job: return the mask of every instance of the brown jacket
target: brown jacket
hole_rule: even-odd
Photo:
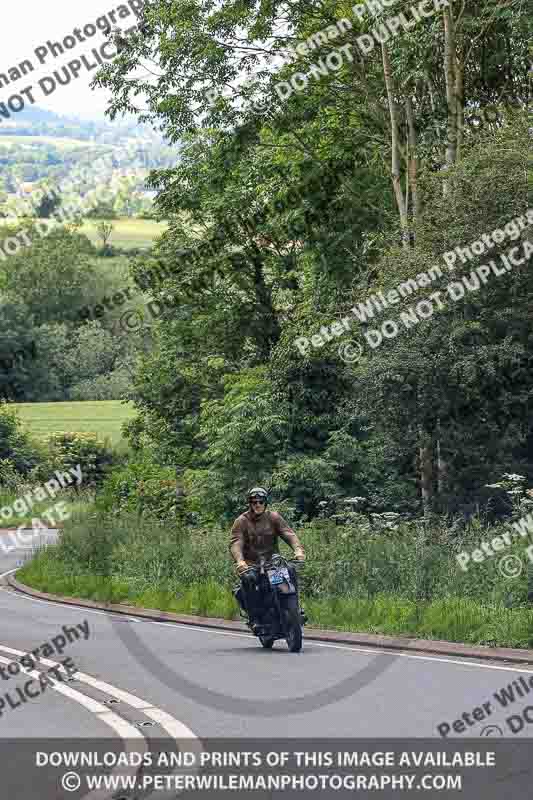
[[[258,563],[261,556],[268,560],[278,551],[277,540],[280,536],[295,552],[298,548],[303,554],[303,547],[297,536],[280,514],[276,512],[267,510],[256,519],[250,510],[238,517],[233,526],[231,533],[230,550],[235,561],[244,560],[250,563]]]

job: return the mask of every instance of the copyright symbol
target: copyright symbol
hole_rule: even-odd
[[[121,316],[119,323],[120,326],[125,333],[133,332],[139,330],[143,324],[143,317],[141,312],[135,309],[131,309],[124,312]]]
[[[345,342],[340,345],[338,350],[340,358],[346,363],[352,364],[359,360],[363,352],[363,347],[360,342],[353,343],[351,342]]]
[[[75,792],[80,788],[81,784],[81,778],[77,773],[73,772],[68,772],[63,775],[61,782],[62,788],[66,791],[71,792]]]
[[[523,567],[522,561],[517,555],[509,555],[500,559],[498,566],[501,575],[505,578],[516,578],[521,574]]]
[[[502,736],[504,735],[502,730],[500,726],[494,725],[489,725],[481,729],[480,736]]]
[[[250,105],[251,105],[252,110],[262,113],[267,109],[270,104],[268,98],[264,97],[264,98],[251,101]]]

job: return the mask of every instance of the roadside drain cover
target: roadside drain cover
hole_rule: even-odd
[[[110,705],[119,703],[120,702],[116,699],[111,699],[104,701],[106,705],[107,704]]]
[[[150,721],[145,721],[141,722],[137,722],[136,725],[139,727],[151,727],[155,725],[155,723]]]

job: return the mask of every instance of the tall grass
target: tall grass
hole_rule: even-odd
[[[496,558],[474,565],[466,573],[460,570],[454,555],[462,549],[470,550],[489,535],[477,522],[460,536],[450,533],[444,526],[418,530],[404,529],[384,534],[363,535],[354,527],[340,527],[324,522],[305,525],[298,531],[306,547],[307,561],[301,580],[301,593],[311,624],[334,628],[516,647],[533,647],[533,611],[527,603],[527,571],[513,581],[505,580],[498,571]],[[228,550],[229,532],[218,528],[202,529],[165,525],[134,515],[115,516],[94,511],[77,513],[62,532],[57,546],[48,548],[21,571],[21,580],[37,588],[55,593],[185,613],[232,618],[239,614],[231,592],[237,580]],[[504,552],[524,555],[526,544],[522,540]],[[499,532],[492,528],[490,538]]]
[[[13,509],[13,504],[17,499],[22,498],[26,492],[30,492],[37,487],[27,484],[17,491],[0,488],[0,509],[5,509],[11,508],[12,513],[9,517],[6,510],[5,515],[0,518],[0,528],[17,528],[24,525],[31,528],[33,519],[40,520],[44,526],[49,526],[51,521],[44,517],[44,513],[49,512],[54,519],[62,525],[59,514],[53,510],[55,503],[65,502],[64,510],[70,514],[83,514],[94,500],[94,492],[88,489],[83,489],[76,491],[68,488],[61,491],[53,498],[49,496],[43,501],[33,500],[33,504],[27,512],[18,512]]]

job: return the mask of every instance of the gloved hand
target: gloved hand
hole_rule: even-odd
[[[237,563],[237,567],[238,575],[240,576],[249,569],[247,562],[243,560],[239,560]]]
[[[305,562],[305,554],[302,548],[296,548],[294,552],[294,560],[300,562]]]

